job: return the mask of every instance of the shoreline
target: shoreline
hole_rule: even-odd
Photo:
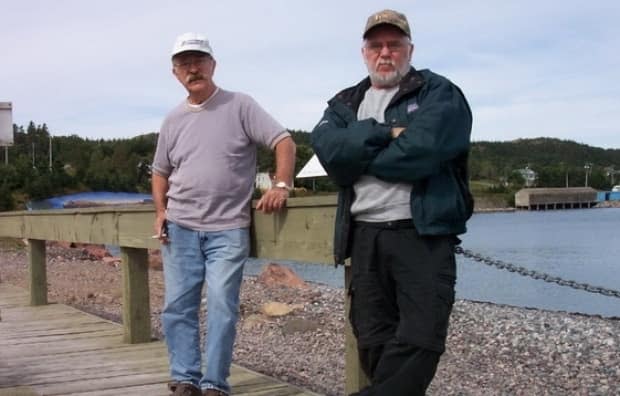
[[[437,373],[428,391],[428,395],[498,395],[566,394],[595,395],[618,394],[620,390],[620,319],[464,300],[456,300],[451,318],[447,350],[441,359]],[[344,396],[344,290],[309,282],[306,289],[265,286],[254,276],[245,276],[242,290],[239,326],[234,358],[235,363],[328,396]],[[81,250],[50,246],[48,250],[49,299],[115,320],[120,321],[121,295],[120,268],[100,261],[85,259]],[[27,288],[27,259],[24,249],[0,248],[0,281]],[[159,320],[163,295],[162,271],[150,270],[152,327],[155,335],[161,335]],[[262,305],[272,300],[296,307],[289,315],[276,317],[264,315]]]

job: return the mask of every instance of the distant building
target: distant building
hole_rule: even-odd
[[[597,202],[597,191],[589,187],[571,187],[569,188],[527,188],[519,190],[515,195],[515,205],[516,209],[536,210],[565,209],[588,208],[593,207]]]
[[[525,168],[517,170],[523,179],[525,184],[525,187],[530,187],[535,186],[537,178],[537,173],[531,169],[527,165]]]

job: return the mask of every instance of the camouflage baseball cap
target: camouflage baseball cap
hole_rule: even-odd
[[[368,18],[363,34],[363,38],[366,38],[366,36],[370,30],[379,25],[386,24],[392,25],[398,28],[404,32],[411,39],[411,33],[410,29],[409,24],[405,15],[393,10],[387,9],[382,11],[375,13]]]

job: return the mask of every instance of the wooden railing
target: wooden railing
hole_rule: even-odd
[[[136,206],[9,212],[0,213],[0,236],[28,239],[29,267],[29,284],[31,306],[47,304],[46,254],[45,241],[60,241],[116,245],[120,246],[123,290],[122,303],[122,315],[124,330],[124,341],[128,343],[150,342],[151,336],[148,272],[148,249],[159,249],[159,242],[151,238],[153,231],[154,210],[151,205]],[[332,251],[333,229],[336,206],[336,196],[290,198],[284,211],[269,215],[254,211],[252,215],[252,256],[273,259],[287,259],[332,265]],[[366,379],[358,364],[356,342],[347,324],[345,338],[346,346],[346,382],[345,387],[347,394],[355,391],[366,384]],[[345,266],[345,283],[349,282],[349,269]],[[348,300],[346,306],[348,312]]]

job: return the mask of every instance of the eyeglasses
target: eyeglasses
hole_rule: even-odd
[[[181,70],[185,71],[189,70],[192,66],[200,67],[204,66],[209,58],[208,56],[202,56],[204,57],[190,58],[184,59],[177,62],[173,62],[173,66],[178,69]]]
[[[406,47],[410,45],[408,42],[400,41],[379,42],[375,41],[370,41],[365,44],[365,49],[369,51],[377,54],[381,52],[385,46],[388,50],[388,51],[392,53],[402,52]]]

